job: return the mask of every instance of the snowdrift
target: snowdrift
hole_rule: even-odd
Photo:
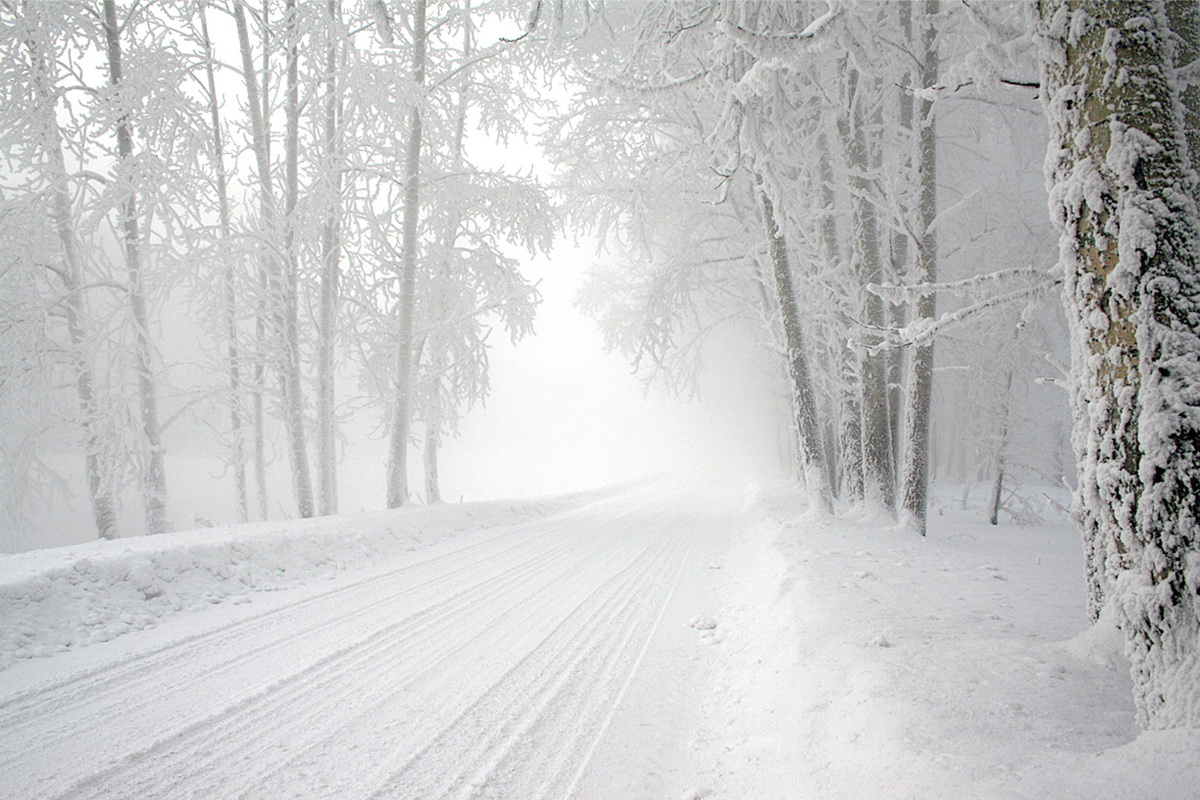
[[[279,589],[397,553],[428,546],[459,533],[510,525],[577,507],[606,493],[591,492],[536,499],[452,504],[302,520],[231,525],[152,536],[106,541],[0,556],[0,670],[21,659],[47,656],[149,627],[167,616],[212,604],[245,602],[250,593]]]

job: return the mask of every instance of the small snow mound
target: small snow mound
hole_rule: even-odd
[[[717,621],[711,617],[703,615],[695,615],[687,622],[687,626],[700,631],[709,631],[714,630],[717,626]]]
[[[706,787],[700,787],[698,788],[693,788],[686,791],[681,795],[681,800],[702,800],[713,795],[713,790]]]
[[[867,647],[890,648],[894,646],[883,634],[879,634],[868,641],[865,645]]]
[[[1120,669],[1124,663],[1124,637],[1115,622],[1114,613],[1111,609],[1105,609],[1095,623],[1078,635],[1061,643],[1060,648],[1070,656],[1114,670]]]

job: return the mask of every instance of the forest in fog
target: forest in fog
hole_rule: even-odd
[[[922,517],[926,459],[934,479],[989,484],[988,516],[1036,514],[1005,489],[1018,481],[1058,487],[1073,479],[1063,376],[1068,356],[1041,165],[1045,142],[1029,7],[858,3],[838,14],[836,41],[783,53],[785,39],[830,16],[824,3],[532,3],[518,2],[379,3],[5,3],[4,20],[3,510],[11,537],[36,546],[27,527],[57,505],[87,501],[101,538],[191,526],[195,508],[168,512],[173,455],[207,455],[240,520],[337,512],[339,461],[362,435],[389,441],[377,505],[439,500],[438,446],[488,393],[490,336],[518,339],[533,332],[539,295],[521,262],[568,238],[598,250],[577,302],[644,379],[688,396],[699,387],[705,359],[731,338],[758,343],[762,384],[782,402],[748,412],[775,416],[780,466],[821,487],[821,496]],[[288,486],[267,479],[269,464],[286,465]],[[119,505],[143,511],[120,529]],[[793,393],[806,397],[799,417],[787,411]]]
[[[1131,650],[1143,724],[1165,726],[1196,718],[1198,565],[1195,555],[1199,447],[1196,165],[1200,160],[1200,13],[1192,1],[854,2],[531,0],[59,2],[0,0],[0,449],[0,500],[10,541],[31,549],[30,522],[71,503],[87,504],[95,536],[105,539],[212,523],[172,504],[180,455],[208,457],[239,521],[338,514],[342,482],[378,481],[378,508],[440,501],[439,452],[492,389],[488,348],[534,334],[541,293],[522,267],[567,240],[596,251],[575,303],[644,381],[686,396],[704,387],[706,366],[733,342],[753,342],[757,383],[780,401],[745,413],[772,417],[778,468],[803,485],[816,512],[855,510],[924,534],[932,482],[986,488],[980,511],[990,522],[1034,520],[1039,491],[1014,493],[1015,485],[1072,489],[1085,545],[1091,615],[1116,607]],[[339,472],[360,436],[387,443],[377,476]],[[289,476],[286,488],[267,479],[272,464]]]

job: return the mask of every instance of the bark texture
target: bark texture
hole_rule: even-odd
[[[869,176],[870,158],[864,119],[858,104],[857,91],[861,76],[852,71],[849,82],[848,108],[838,124],[847,153],[852,211],[853,241],[852,270],[858,283],[862,332],[860,337],[863,349],[859,359],[859,368],[863,475],[865,503],[876,511],[892,513],[895,507],[895,473],[888,405],[887,374],[887,356],[881,348],[880,332],[887,325],[883,299],[865,290],[867,286],[882,283],[884,272],[877,212],[871,196],[873,189]]]
[[[783,322],[795,428],[798,435],[801,463],[812,506],[826,513],[832,513],[832,491],[829,483],[813,388],[799,310],[795,296],[787,245],[776,218],[774,206],[766,191],[762,189],[760,180],[760,198],[768,240],[776,298]]]
[[[930,341],[912,346],[909,366],[905,425],[901,512],[907,523],[923,536],[926,531],[929,472],[929,435],[932,399],[934,344]],[[936,132],[933,103],[926,99],[919,99],[916,104],[916,133],[917,149],[915,164],[917,177],[916,226],[917,235],[914,270],[914,278],[917,285],[936,283],[937,277],[937,238],[933,228],[937,213],[937,177]],[[937,32],[934,21],[939,10],[939,0],[924,0],[917,44],[918,82],[921,87],[935,86],[938,80]],[[932,321],[936,315],[936,295],[931,291],[924,291],[916,300],[913,311],[915,319]]]
[[[1171,69],[1172,39],[1163,0],[1044,0],[1037,5],[1043,51],[1043,95],[1052,131],[1046,166],[1053,214],[1061,232],[1060,253],[1066,276],[1065,302],[1073,338],[1073,407],[1080,482],[1076,504],[1088,556],[1092,614],[1111,608],[1123,630],[1132,666],[1139,723],[1148,728],[1200,725],[1200,553],[1196,552],[1200,519],[1200,268],[1194,174],[1187,166],[1182,103]]]

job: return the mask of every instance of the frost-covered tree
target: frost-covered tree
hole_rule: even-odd
[[[1072,399],[1080,474],[1077,507],[1086,546],[1092,615],[1111,608],[1123,629],[1132,662],[1139,722],[1153,728],[1200,724],[1200,374],[1200,229],[1195,198],[1196,173],[1190,168],[1180,84],[1173,59],[1176,42],[1163,0],[1044,0],[1037,5],[1043,56],[1043,96],[1052,134],[1046,163],[1052,214],[1061,232],[1060,258],[1066,275],[1065,301],[1072,334]]]
[[[904,416],[903,459],[900,508],[904,519],[922,535],[926,532],[929,477],[929,435],[932,410],[933,368],[933,340],[911,347],[906,393],[907,405]],[[934,226],[938,211],[937,192],[937,143],[935,109],[931,101],[923,97],[915,101],[916,148],[913,156],[916,190],[912,222],[915,259],[913,281],[918,287],[935,283],[937,279],[938,241]],[[939,60],[935,20],[940,6],[939,0],[924,0],[917,22],[914,49],[916,88],[921,89],[937,85]],[[912,321],[919,324],[933,320],[936,309],[936,296],[933,291],[919,291],[913,309]]]
[[[143,224],[139,205],[137,172],[146,168],[135,159],[133,126],[126,105],[134,99],[125,75],[125,59],[121,33],[132,28],[135,21],[131,18],[119,18],[115,0],[104,0],[102,7],[107,70],[113,92],[110,101],[115,107],[113,111],[117,149],[113,184],[121,199],[117,213],[127,273],[126,295],[129,303],[134,335],[134,355],[143,435],[146,446],[145,464],[140,474],[148,534],[167,531],[166,508],[167,495],[165,469],[147,302]]]
[[[92,26],[81,9],[72,13],[27,2],[3,4],[2,75],[6,91],[2,140],[6,164],[17,180],[6,184],[0,197],[4,229],[3,308],[5,342],[4,401],[45,411],[46,396],[12,394],[36,375],[51,377],[61,368],[74,388],[92,514],[100,539],[118,536],[114,495],[121,479],[113,464],[110,418],[97,374],[96,322],[89,309],[103,279],[97,275],[79,226],[79,198],[95,198],[76,156],[82,142],[69,140],[58,117],[60,108],[71,101],[63,80],[63,55],[77,56],[80,45],[73,37]],[[35,442],[12,438],[19,417],[13,408],[6,417],[5,458],[9,465],[33,463]],[[41,435],[47,423],[38,421],[27,436]],[[51,355],[56,349],[63,355],[56,360]]]

